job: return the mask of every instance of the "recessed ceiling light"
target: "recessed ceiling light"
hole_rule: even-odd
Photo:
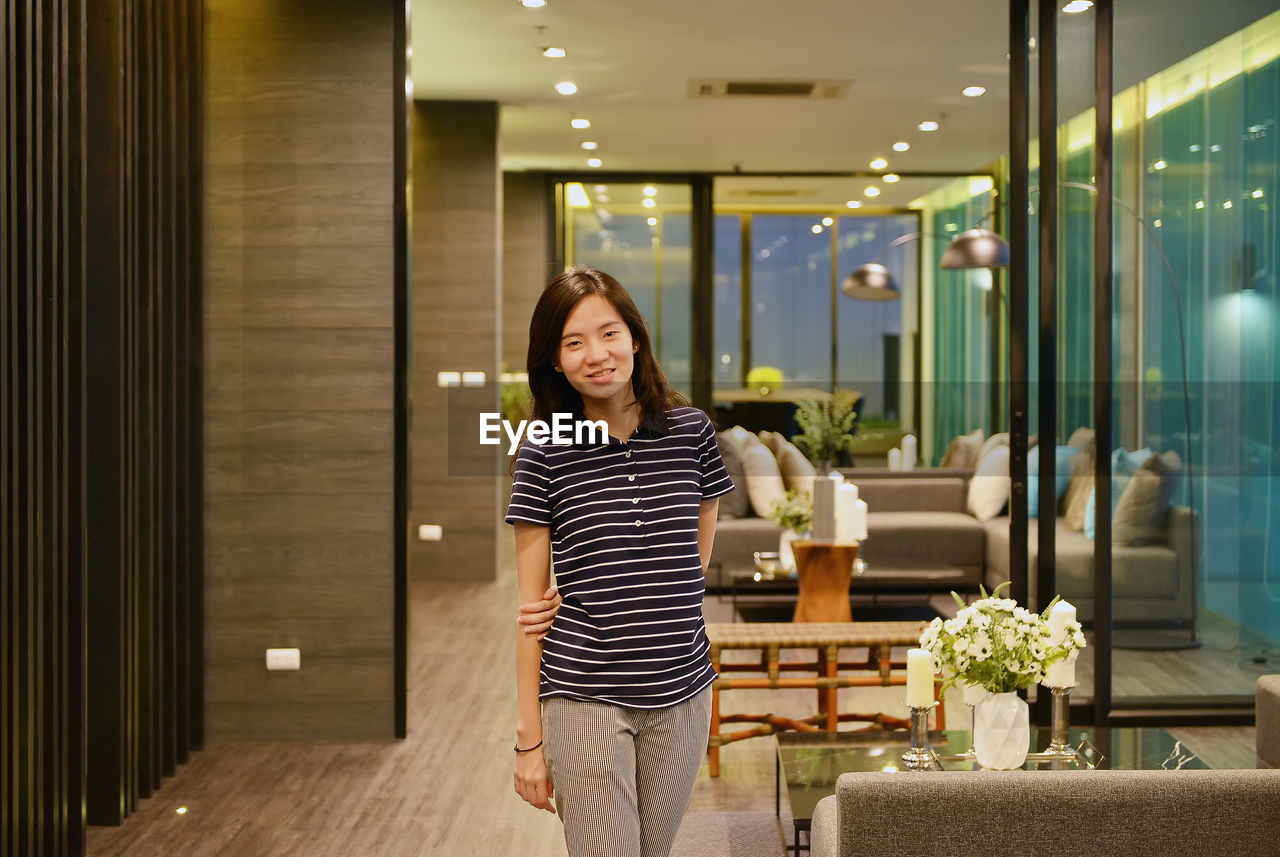
[[[883,176],[882,180],[887,183],[895,183],[900,181],[900,176],[892,173],[888,173]]]
[[[597,201],[601,203],[607,203],[611,201],[611,197],[605,193],[598,193],[596,197]]]
[[[1232,208],[1232,202],[1229,200],[1223,202],[1222,206],[1224,210],[1228,210]]]
[[[881,191],[879,187],[873,186],[869,186],[864,189],[864,195],[870,197],[875,197],[880,195]]]
[[[563,47],[553,46],[549,46],[542,49],[542,55],[549,58],[562,58],[566,56],[566,52]]]
[[[918,130],[926,132],[930,132],[938,130],[939,126],[939,122],[928,120],[927,121],[923,121],[918,124]]]
[[[564,95],[568,95],[576,93],[578,88],[572,81],[563,81],[556,84],[555,87],[556,91]]]
[[[656,187],[650,185],[643,188],[643,192],[644,196],[649,197],[656,196],[657,191]]]
[[[881,157],[878,157],[870,162],[869,165],[871,169],[880,170],[886,168],[888,164],[887,160]]]
[[[1153,165],[1154,170],[1162,170],[1167,167],[1167,163],[1162,159],[1159,159]]]
[[[977,85],[971,85],[963,88],[962,90],[962,94],[969,97],[977,97],[983,95],[986,91],[985,87]]]
[[[650,217],[646,219],[649,226],[657,226],[657,217]]]
[[[1256,199],[1257,198],[1262,198],[1264,194],[1262,188],[1257,188],[1252,193],[1252,197]]]
[[[593,188],[594,191],[598,193],[603,193],[607,191],[607,186],[603,184],[596,184]]]
[[[853,209],[859,208],[863,206],[863,202],[860,200],[850,200],[846,202],[846,207]]]
[[[521,4],[522,5],[529,8],[538,8],[546,6],[546,0],[520,0]]]
[[[1084,12],[1093,7],[1091,0],[1072,0],[1062,7],[1062,11],[1069,14],[1075,14]]]
[[[897,152],[907,152],[910,148],[910,144],[904,141],[895,142],[892,146],[893,150]]]
[[[1158,228],[1162,227],[1162,220],[1158,219],[1156,219],[1153,223],[1154,227]]]
[[[571,121],[571,126],[575,129],[586,129],[592,126],[589,120],[584,118],[573,118]]]
[[[829,217],[824,217],[821,223],[825,226],[832,226],[834,222],[833,218]]]
[[[582,149],[590,151],[598,149],[598,142],[592,141],[584,141],[580,144]]]
[[[1198,144],[1193,144],[1189,146],[1189,152],[1195,153],[1201,151],[1201,146]]]
[[[1194,207],[1198,210],[1204,208],[1205,204],[1203,200],[1197,200]]]
[[[811,226],[811,231],[815,234],[820,234],[823,230],[823,226],[820,224],[815,224]]]
[[[592,168],[598,168],[602,166],[602,160],[598,158],[589,158],[587,161],[587,165]]]
[[[642,205],[647,208],[655,208],[656,204],[655,200],[651,198],[646,198],[642,201]]]

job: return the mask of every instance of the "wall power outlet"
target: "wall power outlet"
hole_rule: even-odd
[[[300,670],[300,648],[268,648],[266,652],[266,670]]]

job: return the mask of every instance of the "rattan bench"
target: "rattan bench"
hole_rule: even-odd
[[[892,648],[916,647],[926,622],[894,622],[804,623],[713,623],[707,625],[711,660],[719,676],[713,685],[712,716],[708,749],[710,774],[719,777],[719,750],[724,744],[785,730],[810,731],[836,731],[841,721],[865,721],[871,729],[906,729],[909,725],[905,719],[884,714],[839,713],[837,690],[844,687],[905,685],[905,659],[892,659]],[[730,689],[813,688],[817,690],[818,714],[798,720],[771,714],[720,714],[720,692]],[[759,663],[722,663],[722,653],[727,650],[760,650]],[[812,661],[780,661],[782,649],[814,649],[817,657]],[[753,729],[724,734],[719,731],[723,723],[760,723]],[[867,649],[863,660],[840,661],[840,649]],[[764,677],[729,677],[726,673],[765,673]],[[942,709],[939,705],[937,729],[945,728]],[[782,677],[782,672],[797,672],[803,675]]]

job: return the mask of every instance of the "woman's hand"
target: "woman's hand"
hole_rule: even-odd
[[[542,749],[540,748],[516,754],[515,769],[515,790],[525,801],[536,808],[543,809],[555,815],[556,811],[553,804],[554,787],[548,776]]]
[[[519,614],[517,621],[526,635],[535,635],[538,641],[542,640],[551,627],[552,622],[560,607],[562,600],[556,587],[552,586],[543,593],[542,600],[520,605]]]

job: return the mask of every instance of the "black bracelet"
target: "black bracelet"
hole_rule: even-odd
[[[539,742],[531,747],[522,749],[518,747],[518,744],[514,746],[514,751],[517,753],[526,753],[539,748],[543,743],[542,739]]]

